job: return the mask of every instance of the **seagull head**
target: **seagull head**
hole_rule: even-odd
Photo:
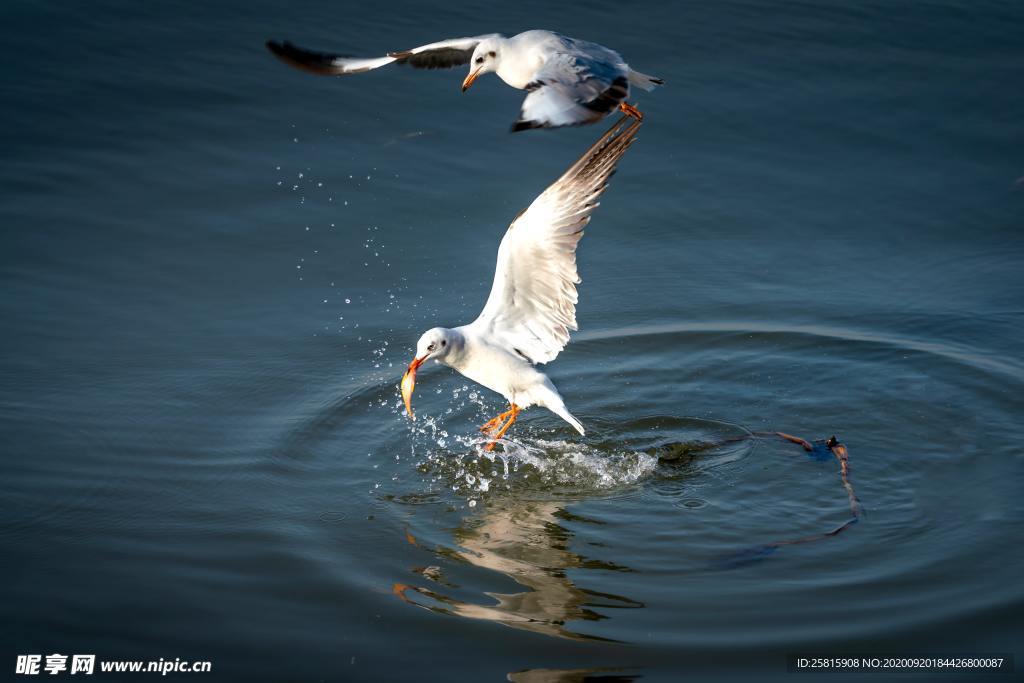
[[[470,63],[470,71],[462,84],[462,92],[466,91],[480,75],[496,71],[501,57],[501,38],[489,38],[478,43],[474,50]]]
[[[414,357],[403,376],[401,383],[401,391],[407,412],[412,418],[411,399],[415,386],[415,376],[418,369],[421,365],[431,358],[443,362],[451,350],[456,347],[459,340],[458,333],[451,329],[436,327],[424,333],[419,339]]]

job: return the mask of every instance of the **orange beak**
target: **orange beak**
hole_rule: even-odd
[[[411,418],[415,419],[411,406],[411,399],[415,386],[415,377],[417,369],[424,363],[428,356],[420,358],[415,358],[409,365],[407,370],[404,374],[400,384],[403,400],[408,414]]]
[[[474,83],[476,79],[480,76],[482,67],[479,67],[474,71],[469,74],[464,80],[462,84],[462,92],[465,92]]]

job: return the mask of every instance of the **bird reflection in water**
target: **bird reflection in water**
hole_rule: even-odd
[[[532,669],[512,672],[507,675],[506,679],[512,683],[628,683],[637,680],[642,675],[629,673],[617,668],[583,668],[581,669]]]
[[[437,589],[400,583],[393,584],[393,593],[407,603],[438,613],[496,622],[514,628],[575,640],[612,640],[577,632],[569,627],[575,621],[595,621],[607,618],[598,609],[640,608],[643,604],[628,598],[578,587],[566,573],[577,568],[631,573],[631,568],[604,561],[591,559],[570,550],[573,534],[560,521],[597,522],[568,512],[564,501],[526,500],[509,495],[491,497],[480,514],[466,518],[454,533],[455,547],[431,549],[436,556],[503,574],[528,590],[512,593],[485,593],[496,603],[479,605],[441,592],[442,587],[456,591],[459,587],[448,580],[439,566],[417,567],[416,572],[436,585]],[[698,456],[727,444],[758,439],[779,439],[800,445],[807,453],[823,457],[834,456],[839,463],[841,479],[849,499],[851,518],[834,530],[798,538],[788,538],[745,548],[712,564],[712,569],[729,569],[761,559],[782,547],[821,541],[836,537],[858,521],[863,511],[849,479],[849,452],[835,437],[813,442],[781,432],[757,432],[710,441],[675,442],[648,449],[648,454],[657,456],[662,477],[686,476]],[[406,539],[418,547],[424,547],[407,531]]]
[[[481,515],[467,518],[455,534],[456,548],[436,548],[433,552],[442,557],[504,574],[528,590],[514,593],[487,593],[496,603],[479,604],[455,598],[433,589],[399,583],[393,586],[393,593],[405,602],[439,613],[496,622],[510,627],[573,640],[611,640],[572,631],[569,625],[575,621],[595,621],[608,618],[597,609],[641,608],[643,604],[621,596],[597,592],[579,587],[568,577],[567,570],[582,569],[627,572],[632,570],[613,563],[588,558],[569,550],[573,534],[560,524],[560,520],[591,521],[568,513],[563,502],[515,500],[511,498],[492,498]],[[439,567],[432,566],[415,570],[439,586],[456,587],[446,581]],[[415,538],[407,532],[407,539],[419,546]]]

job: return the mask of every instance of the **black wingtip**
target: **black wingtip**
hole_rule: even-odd
[[[267,40],[265,43],[266,48],[273,54],[279,57],[283,57],[288,54],[290,48],[294,47],[290,43],[284,42],[284,43],[274,40]]]
[[[279,41],[271,39],[265,42],[265,46],[268,51],[283,61],[291,63],[304,60],[300,59],[307,52],[287,41]]]
[[[536,121],[521,120],[517,120],[512,125],[510,129],[511,132],[517,132],[544,127],[544,124]]]
[[[335,75],[344,72],[335,65],[334,61],[339,56],[334,54],[314,51],[299,47],[287,41],[266,40],[265,45],[268,50],[283,62],[301,70],[318,75]]]
[[[586,119],[571,123],[555,125],[542,121],[532,120],[524,120],[520,119],[513,123],[510,129],[511,132],[519,132],[524,130],[541,129],[548,129],[548,130],[567,127],[578,127],[590,124],[603,118],[603,114],[591,119]]]

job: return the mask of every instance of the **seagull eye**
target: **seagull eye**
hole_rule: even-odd
[[[428,352],[433,352],[435,349],[435,345],[436,344],[432,343],[427,347]]]
[[[446,340],[442,340],[441,345],[443,346],[441,347],[446,346]]]
[[[494,51],[490,51],[488,54],[488,56],[492,57],[492,58],[496,56],[496,52]]]
[[[478,57],[477,59],[476,57],[475,63],[480,64],[484,61],[483,58],[484,57]]]

